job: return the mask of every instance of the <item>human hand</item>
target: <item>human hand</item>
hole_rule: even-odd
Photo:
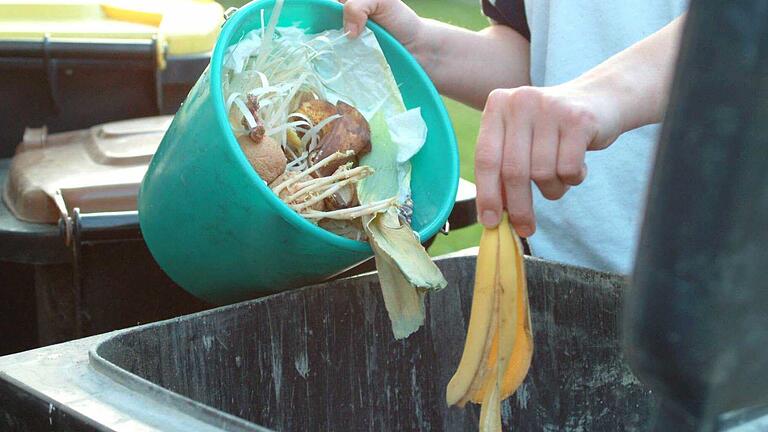
[[[618,108],[611,93],[572,82],[553,87],[521,87],[514,89],[497,89],[489,94],[484,110],[476,149],[475,170],[477,189],[477,206],[480,222],[487,227],[495,227],[499,223],[502,210],[506,208],[511,223],[520,236],[527,237],[535,233],[535,217],[533,212],[531,182],[535,183],[545,198],[555,200],[561,198],[570,187],[581,184],[588,173],[584,160],[586,151],[604,149],[614,141],[622,131]]]
[[[357,37],[361,32],[369,18],[375,21],[390,33],[409,50],[415,42],[417,35],[423,24],[422,19],[410,8],[400,0],[339,0],[344,6],[344,29],[349,32],[351,37]]]

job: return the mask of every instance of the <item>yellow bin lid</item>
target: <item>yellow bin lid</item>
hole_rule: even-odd
[[[169,56],[205,53],[211,51],[216,42],[223,19],[223,7],[211,0],[32,0],[24,1],[0,0],[0,40],[21,40],[38,41],[46,37],[50,39],[103,40],[146,40],[157,38],[159,47]]]

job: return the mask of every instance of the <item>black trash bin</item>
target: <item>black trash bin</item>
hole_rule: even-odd
[[[110,121],[175,112],[208,63],[222,17],[222,7],[212,1],[180,11],[158,9],[150,13],[132,13],[130,2],[119,4],[104,2],[62,2],[49,4],[11,1],[0,4],[0,94],[4,98],[0,108],[0,158],[10,158],[29,127],[55,132],[75,130]],[[71,318],[60,310],[75,307],[72,251],[63,244],[57,227],[27,224],[15,220],[4,205],[0,204],[0,335],[0,354],[17,351],[72,338],[76,335],[91,334],[90,330],[52,330],[53,326],[74,329]],[[34,286],[48,286],[51,292],[60,292],[39,299]],[[196,28],[186,29],[175,21],[181,12]],[[10,161],[0,159],[0,191]],[[123,326],[135,324],[143,316],[115,320]],[[138,252],[137,265],[144,265],[150,256],[144,251]],[[166,282],[150,270],[151,277],[144,282]],[[42,313],[36,320],[37,306],[46,305],[50,313]],[[87,245],[82,252],[87,262],[92,248]],[[87,314],[86,321],[94,322],[95,312]],[[147,309],[152,309],[155,302],[147,298]],[[98,256],[109,256],[108,251],[96,251]],[[107,327],[97,326],[92,331],[106,331]],[[87,286],[89,278],[87,273],[82,283]]]
[[[122,332],[101,342],[91,353],[91,365],[120,384],[224,430],[258,430],[257,425],[280,431],[330,430],[423,431],[465,431],[478,429],[479,406],[471,404],[465,409],[447,407],[444,390],[461,357],[470,310],[476,256],[470,254],[437,261],[450,284],[445,290],[428,296],[426,325],[406,340],[394,340],[376,275],[365,275],[280,294]],[[626,279],[619,276],[527,258],[526,262],[535,345],[532,368],[522,387],[502,404],[504,430],[622,431],[642,429],[649,418],[654,398],[633,376],[622,356],[618,315]]]
[[[128,2],[65,2],[45,4],[12,1],[0,4],[0,95],[4,96],[0,109],[0,158],[11,156],[26,127],[46,126],[53,132],[79,129],[105,122],[138,117],[174,113],[206,66],[223,18],[223,8],[214,2],[191,2],[183,9],[165,9],[159,4],[154,11],[147,9],[147,4],[132,5]]]
[[[108,123],[84,130],[53,134],[28,129],[13,160],[0,160],[0,189],[4,193],[0,211],[0,263],[4,284],[0,286],[0,303],[14,303],[0,319],[0,332],[14,336],[0,344],[0,352],[6,353],[64,341],[202,310],[210,306],[195,298],[173,283],[154,262],[141,237],[135,206],[135,197],[141,178],[170,118],[158,117]]]
[[[155,263],[141,237],[136,212],[129,212],[95,215],[94,220],[76,215],[77,222],[86,235],[73,240],[72,246],[67,246],[58,225],[28,223],[15,218],[4,203],[0,201],[0,334],[4,335],[0,347],[0,355],[20,351],[202,310],[211,306],[192,296],[172,282]],[[0,187],[4,182],[10,160],[0,160]]]

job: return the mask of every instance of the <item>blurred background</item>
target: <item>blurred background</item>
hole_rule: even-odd
[[[488,20],[482,15],[478,0],[406,0],[405,3],[415,10],[420,16],[435,19],[455,25],[474,30],[480,30],[488,25]],[[474,151],[480,119],[480,112],[448,98],[443,98],[449,112],[458,140],[461,165],[461,177],[474,182]],[[451,231],[451,236],[439,236],[428,251],[434,256],[478,245],[481,229],[478,224],[459,230]],[[239,0],[218,0],[225,7],[239,7],[248,2]]]

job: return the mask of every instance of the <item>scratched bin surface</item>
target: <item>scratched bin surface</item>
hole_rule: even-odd
[[[426,325],[405,341],[394,341],[376,275],[367,275],[280,294],[121,333],[101,344],[96,351],[103,359],[171,392],[163,397],[177,398],[183,396],[254,424],[279,431],[331,430],[368,431],[460,431],[477,430],[478,406],[470,405],[465,409],[446,407],[444,391],[461,355],[470,310],[475,261],[474,255],[440,260],[439,264],[450,284],[445,290],[428,296]],[[526,261],[535,343],[532,369],[518,392],[502,404],[504,430],[610,431],[642,429],[651,414],[652,398],[630,372],[621,354],[617,317],[625,280],[618,276],[531,259]]]

